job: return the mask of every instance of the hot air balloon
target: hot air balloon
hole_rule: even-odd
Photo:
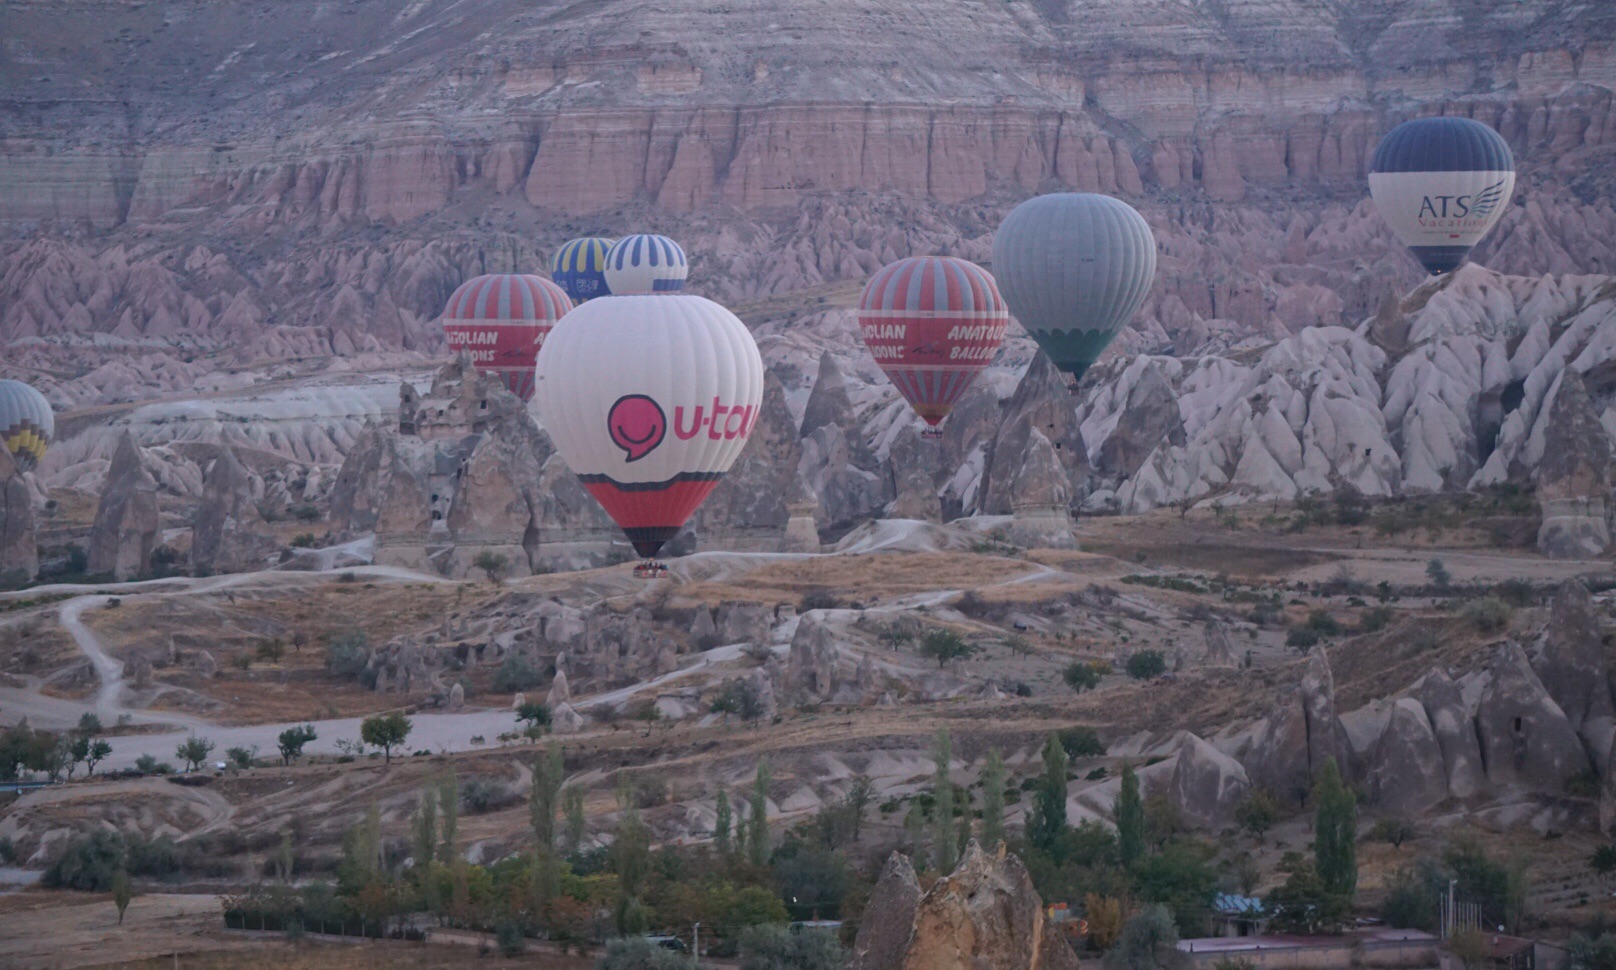
[[[552,258],[551,275],[553,280],[562,287],[575,304],[597,297],[609,295],[604,276],[606,254],[613,240],[595,237],[585,237],[569,241],[557,250]]]
[[[743,323],[722,306],[696,295],[620,296],[588,302],[562,319],[540,350],[534,409],[564,460],[625,533],[637,552],[648,559],[676,534],[739,455],[757,419],[763,392],[763,366],[757,346]]]
[[[1072,374],[1075,384],[1144,302],[1155,274],[1156,252],[1153,234],[1143,217],[1125,202],[1099,194],[1063,193],[1034,197],[1015,208],[998,228],[993,247],[993,272],[1011,312],[1061,371]]]
[[[569,298],[559,285],[540,277],[521,274],[496,274],[474,277],[455,290],[444,311],[443,328],[451,351],[468,351],[479,371],[497,375],[510,391],[526,402],[533,396],[535,354],[556,321],[573,307]]]
[[[637,234],[625,237],[612,244],[607,254],[604,275],[607,288],[612,295],[632,295],[675,292],[681,290],[688,275],[689,265],[685,252],[676,242],[662,235]]]
[[[939,424],[996,353],[1008,325],[1008,312],[992,276],[973,263],[950,257],[913,257],[893,262],[876,273],[865,287],[859,306],[860,333],[874,360],[929,427],[923,436],[940,436]]]
[[[1514,163],[1510,147],[1494,129],[1466,117],[1431,117],[1404,122],[1384,137],[1376,148],[1369,177],[1370,190],[1377,210],[1430,275],[1450,272],[1462,264],[1472,247],[1499,221],[1510,199],[1515,181]]]
[[[13,380],[0,380],[0,442],[11,454],[20,471],[31,471],[42,459],[54,435],[54,414],[47,400],[36,390],[27,384]]]

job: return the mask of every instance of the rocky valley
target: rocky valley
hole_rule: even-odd
[[[395,966],[456,966],[479,944],[543,967],[586,968],[663,929],[723,960],[779,949],[772,967],[944,968],[1061,968],[1232,924],[1227,899],[1256,901],[1283,931],[1349,930],[1354,917],[1431,930],[1446,881],[1491,924],[1565,943],[1601,933],[1616,797],[1613,526],[1616,467],[1616,6],[1595,0],[1194,3],[1082,0],[659,4],[646,0],[333,0],[301,4],[14,0],[0,7],[0,375],[36,386],[55,408],[56,438],[37,469],[0,454],[0,763],[0,895],[0,965],[55,967],[162,958],[321,968],[352,921],[431,938],[343,950]],[[666,577],[636,578],[622,534],[567,464],[539,414],[446,347],[439,317],[456,286],[482,272],[539,272],[569,237],[666,232],[691,254],[689,289],[729,306],[753,334],[765,367],[762,401],[741,457],[666,552]],[[1069,189],[1127,199],[1155,232],[1159,270],[1142,310],[1074,390],[1018,325],[933,439],[859,341],[856,307],[866,278],[893,259],[935,253],[991,265],[994,228],[1024,198]],[[1457,272],[1426,278],[1367,198],[1368,161],[1382,135],[1405,119],[1442,114],[1482,120],[1508,140],[1519,177],[1503,218]],[[1353,884],[1331,883],[1325,822],[1346,793]]]

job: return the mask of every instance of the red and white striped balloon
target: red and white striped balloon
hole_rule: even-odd
[[[445,335],[451,351],[468,350],[478,371],[499,376],[508,389],[524,401],[530,400],[534,391],[534,372],[537,353],[554,324],[573,307],[570,298],[557,284],[541,277],[524,274],[492,274],[475,277],[454,290],[442,317]]]
[[[939,424],[997,352],[1008,324],[1008,310],[990,273],[967,261],[950,257],[912,257],[889,264],[874,275],[865,288],[859,306],[860,333],[873,358],[914,410],[932,427]]]

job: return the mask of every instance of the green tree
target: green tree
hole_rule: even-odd
[[[937,661],[940,669],[954,660],[968,658],[977,652],[977,648],[952,631],[939,629],[931,631],[923,638],[919,652],[923,656]]]
[[[1212,901],[1217,891],[1219,871],[1211,864],[1215,850],[1210,844],[1194,840],[1175,840],[1164,845],[1160,852],[1144,856],[1133,865],[1132,874],[1135,890],[1141,900],[1166,905],[1173,916],[1180,936],[1203,936]]]
[[[87,766],[87,774],[92,776],[98,763],[103,760],[112,753],[112,746],[107,740],[97,738],[90,743],[84,759]]]
[[[1178,936],[1176,924],[1167,907],[1159,904],[1147,905],[1126,922],[1115,943],[1102,959],[1107,970],[1185,970],[1189,965],[1188,956],[1177,949]]]
[[[715,798],[715,809],[714,846],[721,858],[728,859],[732,850],[731,842],[732,812],[729,793],[726,786],[720,783]]]
[[[1114,815],[1117,827],[1120,862],[1124,868],[1133,868],[1144,855],[1146,847],[1146,817],[1138,779],[1130,763],[1123,762],[1120,779],[1120,789],[1114,805]]]
[[[1032,812],[1028,818],[1026,836],[1029,843],[1047,855],[1058,857],[1062,837],[1067,827],[1067,757],[1058,735],[1051,733],[1043,749],[1044,769],[1036,791]]]
[[[427,909],[436,910],[439,904],[437,879],[433,876],[433,862],[436,856],[438,832],[437,817],[437,792],[434,786],[428,785],[423,791],[411,824],[411,845],[415,876],[422,891]]]
[[[954,788],[951,777],[951,741],[947,729],[938,731],[935,737],[934,750],[933,806],[934,854],[938,870],[944,874],[952,872],[957,862],[954,810]]]
[[[196,771],[207,759],[214,748],[214,743],[210,740],[192,735],[176,747],[176,757],[187,765],[187,770]]]
[[[277,747],[285,765],[289,765],[301,756],[304,746],[317,739],[317,734],[311,723],[282,730],[278,736]]]
[[[555,819],[561,800],[560,796],[565,779],[563,750],[559,745],[552,742],[544,753],[535,759],[532,768],[532,787],[529,801],[530,821],[536,850],[545,853],[553,852],[555,845]]]
[[[861,772],[854,776],[844,802],[849,812],[852,830],[852,838],[855,843],[860,840],[864,817],[874,797],[874,791],[871,779]]]
[[[989,750],[981,778],[983,789],[983,812],[981,833],[982,843],[990,849],[995,845],[1005,840],[1005,786],[1006,772],[1004,762],[997,748]]]
[[[1125,668],[1130,677],[1137,680],[1148,680],[1160,675],[1167,670],[1166,659],[1160,651],[1146,649],[1138,651],[1129,656]]]
[[[576,785],[563,790],[562,800],[564,821],[563,844],[563,851],[566,856],[576,856],[581,849],[586,832],[586,817],[584,809],[584,793],[582,787]]]
[[[1095,757],[1103,757],[1108,751],[1095,728],[1084,726],[1075,726],[1059,731],[1062,746],[1069,759],[1077,759]]]
[[[846,953],[834,934],[819,930],[793,932],[778,924],[764,924],[750,927],[743,931],[740,941],[740,970],[840,970],[846,959]]]
[[[750,722],[758,720],[765,711],[760,695],[756,687],[747,680],[731,679],[723,683],[710,706],[711,712],[722,714],[726,723],[732,714],[740,717],[743,721]]]
[[[440,820],[440,842],[437,853],[438,861],[447,865],[457,856],[456,847],[458,835],[458,820],[460,804],[460,787],[456,773],[450,765],[439,778],[437,783]]]
[[[74,732],[85,737],[93,737],[103,733],[103,726],[99,716],[92,712],[86,712],[82,713]]]
[[[133,898],[134,893],[128,872],[120,867],[113,876],[111,889],[113,898],[118,914],[118,925],[123,925],[126,911]]]
[[[1243,828],[1255,836],[1261,837],[1279,820],[1281,813],[1281,806],[1265,789],[1253,789],[1235,808],[1235,820]]]
[[[1337,930],[1349,916],[1349,898],[1330,890],[1314,865],[1299,860],[1290,866],[1286,881],[1265,898],[1265,907],[1270,915],[1274,928],[1283,932],[1310,934]]]
[[[412,722],[401,712],[396,711],[366,718],[361,724],[361,738],[366,744],[384,749],[384,764],[390,765],[391,753],[393,749],[403,745],[412,728]]]
[[[534,701],[525,701],[516,708],[515,716],[517,720],[525,724],[527,732],[531,735],[538,733],[535,729],[541,730],[550,726],[552,722],[552,715],[548,706],[542,702]]]
[[[76,732],[63,740],[67,748],[67,776],[70,781],[77,765],[84,762],[88,758],[91,742],[91,737]]]
[[[693,965],[690,960],[676,953],[659,947],[642,937],[619,937],[608,942],[605,951],[596,964],[596,970],[689,970]]]
[[[1076,692],[1080,693],[1097,687],[1101,681],[1101,674],[1091,663],[1076,661],[1066,667],[1063,674],[1064,682]]]
[[[772,777],[771,768],[766,758],[758,762],[751,799],[748,829],[748,855],[751,862],[758,866],[767,866],[771,851],[771,842],[767,818],[767,796]]]
[[[1596,848],[1591,857],[1589,864],[1591,869],[1600,876],[1607,876],[1616,870],[1616,844],[1607,843]]]
[[[1356,800],[1351,790],[1342,781],[1334,757],[1327,758],[1315,788],[1315,864],[1320,879],[1327,892],[1350,899],[1355,892],[1357,880],[1356,845]]]
[[[651,869],[650,846],[650,833],[635,806],[635,789],[626,778],[619,782],[617,794],[619,816],[611,849],[611,859],[625,898],[638,899]]]
[[[485,549],[474,558],[473,565],[484,572],[490,583],[497,583],[509,568],[509,560],[504,556]]]
[[[1439,558],[1433,558],[1427,563],[1426,573],[1431,583],[1440,589],[1447,589],[1451,583],[1451,576],[1443,561]]]

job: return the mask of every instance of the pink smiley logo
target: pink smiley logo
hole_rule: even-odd
[[[608,428],[612,441],[627,454],[626,461],[633,462],[650,453],[662,442],[667,430],[666,417],[661,407],[650,396],[636,394],[622,396],[614,404],[608,413]]]

